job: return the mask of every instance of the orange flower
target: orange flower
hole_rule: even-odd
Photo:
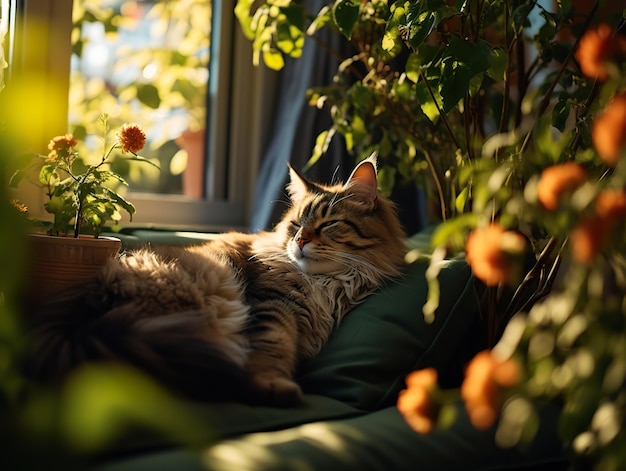
[[[596,212],[599,217],[603,218],[607,218],[613,221],[626,218],[626,191],[622,189],[618,190],[614,189],[606,189],[599,194],[596,200]]]
[[[526,242],[520,234],[510,231],[506,231],[501,225],[494,223],[486,227],[480,228],[473,231],[468,238],[466,246],[466,259],[476,277],[480,279],[489,286],[495,286],[503,282],[509,281],[513,273],[513,261],[511,255],[519,255],[524,251]]]
[[[570,234],[570,241],[572,249],[572,254],[574,259],[581,264],[590,265],[596,256],[601,250],[604,245],[608,230],[602,219],[595,217],[594,218],[583,220],[574,228]]]
[[[592,263],[595,257],[601,252],[605,245],[607,240],[614,229],[617,222],[626,218],[626,191],[620,190],[607,189],[600,193],[596,200],[596,212],[594,216],[588,219],[581,221],[572,231],[570,235],[570,241],[572,249],[572,255],[577,262],[588,265]]]
[[[572,191],[581,186],[585,181],[587,177],[587,173],[582,166],[574,162],[568,162],[550,166],[544,169],[537,187],[537,197],[540,203],[548,210],[553,211],[557,209],[561,199],[564,194]]]
[[[579,43],[576,53],[576,58],[580,65],[582,72],[589,77],[604,81],[608,79],[610,75],[610,69],[606,66],[612,62],[621,62],[626,51],[626,39],[618,35],[614,35],[611,27],[606,24],[602,24],[596,29],[588,30],[582,37]]]
[[[49,153],[46,160],[51,163],[60,159],[63,160],[69,160],[73,153],[73,148],[77,145],[77,141],[72,134],[66,134],[64,135],[57,136],[50,140],[48,145]]]
[[[626,94],[622,93],[613,97],[606,107],[603,113],[597,116],[594,120],[592,126],[592,137],[594,145],[598,153],[608,166],[615,167],[621,156],[623,148],[626,143]]]
[[[407,385],[407,389],[401,391],[398,398],[397,407],[399,411],[409,426],[418,433],[424,434],[430,432],[434,427],[435,415],[435,408],[432,400],[432,396],[437,386],[437,373],[435,369],[431,368],[415,371],[408,375],[406,379]]]
[[[144,146],[146,141],[146,136],[142,129],[136,124],[127,124],[129,123],[123,125],[117,135],[121,147],[123,152],[129,152],[135,154],[141,150]]]
[[[465,378],[461,386],[461,397],[465,403],[471,423],[478,429],[484,430],[490,428],[495,422],[502,404],[501,392],[503,388],[509,388],[519,384],[521,377],[521,372],[518,363],[512,360],[501,361],[493,357],[490,351],[486,350],[479,353],[471,360],[466,369]]]

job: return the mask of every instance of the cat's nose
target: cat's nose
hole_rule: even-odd
[[[305,230],[303,230],[296,238],[296,242],[299,248],[303,249],[304,246],[312,241],[312,237],[309,231]]]
[[[311,239],[301,235],[302,236],[297,237],[296,241],[299,248],[302,249],[307,243],[311,242]]]

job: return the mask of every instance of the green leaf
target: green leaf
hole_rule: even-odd
[[[408,30],[408,41],[413,50],[417,50],[423,43],[430,33],[434,31],[444,19],[458,13],[458,10],[450,6],[443,0],[418,0],[408,4],[406,16],[406,27]]]
[[[123,158],[125,159],[124,160],[141,162],[144,163],[148,164],[157,169],[161,172],[161,170],[160,166],[156,163],[150,160],[139,155],[133,155],[135,156]]]
[[[439,111],[437,105],[430,94],[430,93],[426,84],[422,79],[416,86],[416,95],[421,109],[423,113],[427,116],[430,121],[434,123],[439,117]],[[439,101],[439,106],[441,106],[441,101]],[[441,97],[436,97],[440,100]]]
[[[26,170],[20,169],[16,171],[15,171],[13,175],[10,177],[9,182],[9,187],[12,188],[16,188],[20,185],[19,184],[27,174]]]
[[[46,210],[50,213],[55,214],[59,213],[63,211],[67,208],[67,200],[59,196],[52,196],[46,204],[44,205]]]
[[[327,24],[333,21],[332,11],[328,5],[324,5],[308,27],[306,33],[308,36],[312,36],[319,30]]]
[[[84,46],[84,42],[81,37],[81,39],[75,41],[72,45],[72,54],[75,54],[79,59],[80,57],[81,59]]]
[[[479,215],[472,213],[464,213],[439,225],[435,230],[431,239],[431,247],[449,246],[457,250],[463,250],[465,245],[466,236],[469,230],[477,226],[479,219]]]
[[[142,103],[151,108],[156,109],[160,106],[161,100],[158,89],[154,85],[150,84],[141,84],[137,86],[137,97]]]
[[[469,87],[469,83],[472,76],[470,71],[466,64],[452,59],[443,61],[442,66],[441,80],[439,89],[441,94],[444,114],[450,112],[464,96]]]
[[[382,166],[378,171],[378,184],[379,190],[383,196],[390,197],[396,178],[396,174],[397,172],[395,168],[388,166]]]
[[[298,4],[290,4],[287,6],[281,7],[280,11],[285,17],[288,23],[289,24],[296,28],[301,32],[303,31],[305,22],[305,14],[302,5]]]
[[[535,2],[527,0],[517,7],[513,12],[512,17],[514,26],[514,30],[519,34],[526,27],[530,26],[529,16],[535,5]]]
[[[304,36],[302,31],[293,25],[286,23],[278,23],[276,33],[276,45],[281,51],[290,56],[296,58],[301,56],[304,42]]]
[[[136,213],[136,209],[134,205],[125,199],[120,195],[112,190],[105,187],[103,188],[105,196],[109,198],[114,204],[120,207],[126,211],[129,215],[132,222],[132,216]]]
[[[186,55],[178,51],[172,51],[170,58],[170,65],[181,66],[183,66],[187,64],[189,57]]]
[[[82,124],[78,124],[73,127],[72,133],[75,139],[80,140],[84,140],[87,136],[88,133],[86,127]]]
[[[119,174],[115,172],[109,171],[104,171],[99,173],[101,173],[101,181],[104,182],[110,180],[115,180],[125,186],[129,186],[126,180]]]
[[[362,111],[367,111],[371,110],[373,102],[375,90],[367,86],[362,84],[361,82],[357,82],[349,89],[348,93],[351,103],[353,103],[356,108]]]
[[[470,187],[469,186],[465,186],[456,198],[455,201],[455,208],[457,212],[459,214],[464,212],[468,199],[469,195],[469,191]]]
[[[411,21],[410,24],[411,24],[409,38],[409,44],[413,50],[417,50],[422,44],[430,33],[436,28],[435,17],[430,14],[426,14],[423,18],[423,20]]]
[[[359,3],[352,0],[337,0],[334,4],[332,10],[334,22],[339,30],[347,39],[351,38],[353,31],[358,19],[360,7]]]
[[[557,15],[549,12],[542,8],[541,9],[540,14],[546,22],[542,25],[539,29],[535,37],[540,41],[551,41],[554,37],[557,31]]]
[[[364,119],[359,115],[354,115],[351,123],[351,127],[354,140],[358,143],[364,141],[368,135],[368,131]]]
[[[413,83],[417,83],[419,79],[421,67],[421,63],[420,56],[416,53],[411,53],[408,58],[405,67],[405,71],[407,78],[413,82]]]
[[[562,132],[564,131],[567,119],[569,117],[570,111],[569,98],[566,96],[561,96],[554,106],[552,113],[552,125],[558,129]]]
[[[323,131],[317,136],[315,145],[311,157],[308,161],[305,166],[305,171],[313,166],[321,157],[327,150],[333,137],[336,132],[335,127]]]
[[[392,51],[396,45],[397,42],[400,35],[400,26],[404,27],[406,23],[406,7],[408,6],[408,2],[398,1],[391,6],[389,19],[387,20],[385,32],[382,42],[382,46],[385,51]]]
[[[507,51],[502,48],[495,48],[491,50],[488,59],[489,67],[487,71],[487,75],[491,78],[496,81],[500,81],[504,80],[506,71],[508,64],[508,56]]]
[[[250,10],[255,0],[238,0],[234,9],[234,13],[238,20],[242,29],[243,34],[250,40],[254,39],[255,35],[255,32],[251,26],[252,18],[250,14]]]
[[[273,70],[281,70],[284,66],[284,61],[283,57],[281,53],[275,49],[270,48],[269,50],[263,52],[263,60],[267,67]]]
[[[56,172],[56,166],[49,164],[44,164],[40,170],[38,178],[40,183],[44,185],[49,186],[53,180],[59,178]]]
[[[475,76],[481,74],[489,68],[489,57],[492,51],[485,42],[476,43],[454,36],[450,40],[450,44],[446,51],[441,63],[441,79],[439,89],[442,97],[444,113],[447,113],[454,108],[470,88],[470,83]]]

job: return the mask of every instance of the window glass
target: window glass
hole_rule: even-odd
[[[82,144],[94,151],[102,147],[99,114],[108,113],[110,128],[116,129],[125,122],[138,123],[146,131],[148,142],[141,155],[160,164],[160,172],[153,167],[120,160],[114,164],[114,169],[125,177],[133,191],[166,194],[180,194],[199,199],[204,195],[206,133],[211,24],[211,0],[87,0],[74,2],[73,13],[72,52],[69,103],[69,129]],[[97,156],[97,152],[82,152],[79,154]]]

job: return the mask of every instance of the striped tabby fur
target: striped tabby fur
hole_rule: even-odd
[[[38,318],[35,337],[37,341],[30,368],[38,377],[51,378],[61,376],[85,361],[122,359],[142,368],[166,383],[199,398],[227,397],[280,405],[297,404],[302,392],[293,377],[297,363],[316,354],[345,314],[387,280],[400,274],[404,256],[403,234],[392,203],[377,194],[375,160],[371,158],[358,165],[345,185],[324,186],[307,181],[291,169],[290,195],[292,204],[274,231],[255,234],[226,233],[205,244],[186,248],[166,247],[130,251],[113,260],[102,270],[97,279],[68,293],[46,307]]]

